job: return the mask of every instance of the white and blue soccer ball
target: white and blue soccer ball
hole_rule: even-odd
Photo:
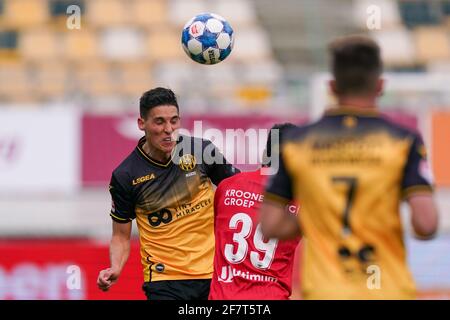
[[[193,60],[202,64],[216,64],[226,59],[230,54],[233,48],[234,42],[234,35],[233,30],[229,23],[222,17],[216,14],[210,13],[204,13],[194,17],[184,26],[182,34],[182,46],[187,55]]]

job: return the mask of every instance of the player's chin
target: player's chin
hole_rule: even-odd
[[[165,153],[170,153],[175,148],[176,142],[172,141],[168,142],[169,141],[162,141],[160,145],[160,149]]]

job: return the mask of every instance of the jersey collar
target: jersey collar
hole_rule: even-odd
[[[349,106],[335,106],[330,109],[325,111],[325,116],[331,116],[350,115],[368,117],[380,117],[381,115],[380,111],[378,109],[374,108],[357,108]]]

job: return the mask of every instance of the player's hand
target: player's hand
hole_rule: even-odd
[[[106,268],[108,269],[101,270],[98,277],[97,282],[98,287],[103,291],[108,291],[111,286],[117,282],[119,275],[119,273],[110,268]]]

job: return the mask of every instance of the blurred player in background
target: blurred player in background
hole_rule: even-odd
[[[163,88],[156,88],[143,94],[140,100],[140,117],[138,121],[139,129],[145,132],[145,137],[140,139],[136,148],[113,172],[110,187],[113,204],[111,214],[113,221],[113,232],[110,247],[110,267],[100,272],[98,279],[99,288],[106,291],[117,281],[129,255],[132,220],[136,218],[140,236],[141,254],[145,282],[143,287],[148,299],[179,299],[186,300],[207,299],[213,270],[212,266],[214,250],[214,229],[213,203],[214,193],[212,183],[216,184],[239,171],[228,163],[210,141],[175,134],[180,127],[179,108],[175,94],[171,90]],[[213,163],[205,161],[204,155],[217,160]],[[179,156],[179,162],[174,163],[174,155]]]
[[[376,101],[383,91],[382,66],[379,46],[369,38],[354,36],[336,40],[330,46],[332,72],[334,77],[329,86],[338,99],[338,106],[328,111],[318,122],[293,130],[281,148],[280,170],[269,181],[261,211],[261,223],[263,234],[269,237],[287,237],[296,235],[288,225],[297,224],[285,216],[285,205],[294,199],[299,199],[303,205],[299,220],[303,234],[306,239],[303,259],[302,287],[304,299],[404,299],[415,298],[415,284],[407,266],[399,208],[402,198],[407,201],[411,210],[411,220],[414,231],[421,238],[430,238],[435,234],[438,224],[437,211],[433,201],[430,177],[424,145],[419,134],[403,128],[384,119],[376,109]]]
[[[241,173],[221,182],[216,191],[214,200],[215,216],[215,235],[216,245],[214,261],[214,271],[209,299],[216,300],[230,300],[243,299],[248,300],[259,299],[268,299],[273,300],[288,299],[292,290],[292,274],[295,250],[300,240],[299,228],[296,223],[288,224],[293,228],[292,233],[296,235],[295,239],[281,242],[277,239],[268,239],[263,237],[258,222],[258,213],[263,197],[263,193],[267,175],[262,174],[261,169],[256,171]],[[279,140],[281,141],[284,131],[295,126],[291,124],[273,126],[267,142],[265,154],[263,161],[264,166],[270,165],[268,156],[279,156],[272,153],[272,145],[279,142],[271,139],[273,130],[279,130]],[[284,215],[295,222],[298,209],[296,205],[290,204],[284,208]]]

